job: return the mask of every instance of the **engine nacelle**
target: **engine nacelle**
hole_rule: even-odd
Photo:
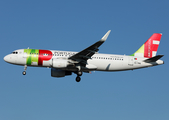
[[[64,77],[68,75],[72,75],[72,72],[70,71],[66,71],[54,68],[51,68],[51,76],[54,77]]]
[[[68,65],[69,64],[67,60],[61,59],[53,59],[52,63],[52,67],[55,68],[66,68]]]

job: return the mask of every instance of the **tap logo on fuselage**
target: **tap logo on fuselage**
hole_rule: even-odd
[[[34,63],[40,66],[43,66],[43,61],[49,61],[52,57],[53,55],[51,51],[47,50],[32,49],[24,49],[24,53],[27,53],[27,57],[26,64],[28,65],[32,65]]]

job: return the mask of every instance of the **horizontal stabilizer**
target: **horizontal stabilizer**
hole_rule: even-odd
[[[165,55],[157,55],[157,56],[144,60],[144,62],[155,62],[160,59],[160,58],[164,56]]]

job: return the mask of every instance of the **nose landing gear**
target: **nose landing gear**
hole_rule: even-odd
[[[26,71],[23,71],[22,74],[25,75],[26,75]]]
[[[22,73],[23,75],[27,75],[26,74],[27,65],[24,66],[24,71]]]

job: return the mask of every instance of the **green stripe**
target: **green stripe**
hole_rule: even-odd
[[[37,49],[24,49],[24,52],[27,53],[27,59],[26,64],[29,65],[30,65],[34,62],[38,64],[38,60],[39,50]]]

